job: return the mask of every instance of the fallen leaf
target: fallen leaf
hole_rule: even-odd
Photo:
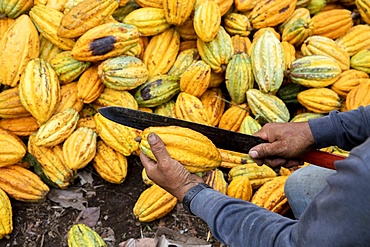
[[[90,227],[94,227],[98,221],[100,217],[100,207],[88,207],[90,208],[86,208],[81,211],[76,220],[76,223],[82,223]]]
[[[131,238],[123,242],[122,242],[117,246],[121,247],[156,247],[155,240],[152,238],[147,238],[135,239]]]
[[[87,204],[87,200],[83,197],[83,194],[80,188],[69,188],[66,190],[56,189],[52,188],[48,194],[47,198],[54,202],[59,203],[62,207],[66,208],[70,207],[74,208],[78,210],[83,210],[85,209]]]
[[[79,171],[77,174],[80,179],[80,184],[83,185],[88,184],[92,184],[94,180],[92,176],[92,172],[87,170],[82,170],[84,171]]]

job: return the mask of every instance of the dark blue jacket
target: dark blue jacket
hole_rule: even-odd
[[[318,247],[344,246],[349,247],[370,246],[370,106],[362,107],[357,110],[342,113],[332,112],[326,117],[310,120],[309,122],[316,144],[318,148],[336,145],[351,152],[347,159],[335,163],[337,173],[327,178],[328,185],[312,202],[302,215],[299,221],[284,217],[278,214],[268,211],[249,202],[229,197],[211,189],[205,189],[195,196],[190,205],[191,211],[207,223],[212,233],[217,239],[231,247],[247,246],[254,247],[269,247],[276,246],[287,247],[292,246],[303,247],[307,246]]]

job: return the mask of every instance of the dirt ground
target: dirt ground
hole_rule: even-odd
[[[109,246],[117,246],[122,242],[132,238],[154,238],[159,228],[169,228],[184,236],[195,237],[199,239],[206,240],[215,247],[221,245],[210,235],[207,225],[201,220],[185,211],[180,203],[165,217],[149,223],[140,223],[133,214],[132,209],[141,192],[148,187],[142,181],[141,175],[142,167],[140,160],[137,156],[128,157],[129,165],[126,181],[119,185],[109,183],[100,178],[90,165],[78,172],[85,175],[76,179],[73,185],[62,193],[70,192],[72,195],[58,194],[59,190],[52,189],[45,201],[40,203],[28,203],[11,200],[13,211],[13,231],[9,239],[0,239],[0,247],[20,246],[25,247],[62,247],[67,246],[67,232],[74,223],[86,221],[93,225],[93,229],[101,235]],[[84,215],[79,214],[84,211]]]

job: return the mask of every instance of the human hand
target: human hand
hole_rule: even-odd
[[[301,165],[303,162],[294,159],[307,152],[314,147],[314,139],[310,128],[308,122],[295,122],[290,123],[269,123],[264,125],[263,128],[253,134],[269,142],[269,143],[260,144],[252,148],[249,152],[249,156],[259,165],[266,164],[272,167],[282,166],[287,167],[291,167]]]
[[[189,172],[182,164],[175,160],[170,157],[165,146],[163,142],[158,135],[154,133],[150,133],[148,136],[148,142],[151,148],[152,152],[155,157],[157,161],[155,161],[146,156],[143,152],[140,152],[140,158],[142,163],[146,170],[147,175],[153,182],[161,187],[176,197],[181,203],[187,191],[199,183],[204,183],[203,179],[196,175]]]

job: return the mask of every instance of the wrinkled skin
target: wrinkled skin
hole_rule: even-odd
[[[254,147],[248,152],[250,156],[258,165],[266,164],[272,167],[276,167],[280,166],[289,167],[297,166],[303,163],[296,158],[314,148],[314,139],[310,128],[308,122],[293,122],[291,123],[269,123],[264,125],[263,128],[253,134],[267,141],[270,143],[261,144]]]
[[[177,198],[181,203],[187,191],[199,183],[204,183],[203,179],[196,175],[189,172],[182,164],[175,160],[170,157],[167,151],[163,142],[158,135],[154,133],[150,133],[148,137],[148,142],[155,157],[157,162],[151,159],[145,155],[140,151],[140,158],[142,163],[146,170],[147,175],[153,182],[161,187],[170,193]]]

